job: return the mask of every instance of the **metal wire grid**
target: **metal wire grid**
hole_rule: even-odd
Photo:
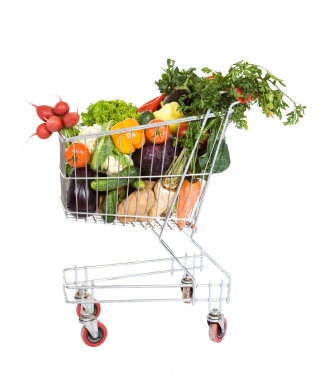
[[[178,198],[181,185],[187,175],[188,168],[193,157],[195,154],[195,165],[199,149],[198,146],[200,138],[197,139],[194,148],[181,173],[181,179],[177,189],[176,194],[172,202],[169,207],[170,193],[169,194],[167,204],[168,208],[164,216],[148,216],[148,202],[145,216],[137,215],[139,192],[137,196],[136,215],[124,214],[115,214],[89,213],[88,208],[88,201],[86,197],[86,211],[78,211],[78,202],[76,199],[76,211],[70,212],[67,207],[67,180],[75,179],[75,188],[77,188],[77,182],[83,180],[87,182],[90,180],[99,180],[104,179],[108,182],[112,177],[98,171],[98,152],[96,157],[97,161],[96,172],[96,177],[88,177],[86,168],[86,177],[66,177],[65,142],[72,143],[74,148],[77,141],[83,140],[86,147],[86,141],[95,137],[97,153],[99,138],[119,134],[119,148],[121,148],[121,134],[127,132],[131,132],[131,143],[130,148],[132,148],[133,133],[136,131],[143,131],[150,128],[156,128],[161,125],[169,127],[171,125],[185,122],[190,126],[193,121],[202,120],[200,137],[208,119],[216,117],[208,111],[203,117],[199,118],[196,116],[157,123],[150,124],[104,132],[90,134],[69,138],[65,138],[59,133],[60,161],[61,201],[65,215],[68,220],[106,224],[105,216],[115,216],[115,221],[109,225],[120,226],[127,226],[145,228],[160,229],[162,234],[164,229],[177,230],[179,221],[185,221],[180,230],[196,231],[198,218],[200,213],[205,195],[211,179],[215,162],[231,116],[233,111],[232,107],[240,102],[236,102],[231,105],[226,113],[223,117],[214,142],[211,154],[213,153],[214,146],[217,144],[213,161],[211,164],[211,158],[208,159],[203,172],[191,174],[189,175],[198,177],[201,181],[201,187],[199,195],[193,209],[187,217],[181,219],[177,218],[177,208],[175,205]],[[174,178],[180,176],[174,173],[174,161],[171,174],[165,176],[164,164],[166,149],[166,143],[165,141],[161,170],[161,174],[156,175],[152,175],[155,154],[154,151],[156,144],[156,137],[155,135],[153,146],[153,155],[151,161],[151,168],[149,176],[141,176],[142,160],[142,152],[141,155],[139,173],[139,177],[120,177],[120,152],[119,155],[119,165],[118,176],[112,178],[117,180],[117,191],[119,188],[119,183],[122,178],[128,179],[126,189],[129,196],[129,184],[130,179],[149,180],[148,200],[153,191],[150,186],[152,182],[161,181],[168,177],[173,182]],[[96,195],[96,212],[99,207],[99,193],[97,188]],[[175,155],[178,147],[178,141],[179,125],[177,129]],[[157,203],[157,211],[159,208],[160,188]],[[205,172],[210,162],[211,166],[209,173]],[[124,217],[124,222],[119,222],[118,217]],[[145,218],[144,222],[137,221],[138,218]],[[187,210],[189,196],[186,205],[186,212]],[[190,195],[192,184],[192,180],[189,192]],[[108,170],[110,159],[108,156]],[[127,210],[127,197],[125,210]],[[184,152],[184,161],[186,155]],[[129,222],[129,219],[135,220]],[[107,189],[106,194],[110,191]],[[74,161],[76,163],[75,154]],[[130,151],[130,158],[132,154]]]
[[[63,289],[65,301],[70,304],[99,303],[113,303],[136,302],[192,302],[192,298],[186,299],[181,297],[175,298],[169,298],[119,299],[101,299],[94,293],[98,290],[109,289],[175,289],[192,288],[192,284],[178,283],[180,284],[121,284],[104,284],[113,281],[124,279],[130,279],[149,276],[153,275],[168,274],[172,276],[177,273],[191,271],[194,278],[196,270],[202,271],[205,268],[203,264],[204,254],[194,255],[189,256],[186,253],[185,256],[177,257],[177,259],[171,258],[167,258],[121,263],[103,265],[87,266],[70,268],[63,270]],[[98,273],[98,270],[115,268],[124,266],[131,267],[144,264],[149,265],[163,262],[170,262],[170,268],[165,270],[143,272],[102,278],[103,277],[93,278],[92,272]],[[208,288],[208,297],[193,297],[193,302],[208,302],[211,309],[211,302],[218,302],[221,309],[222,307],[222,301],[230,302],[230,283],[224,284],[223,279],[220,284],[196,284],[194,288]],[[68,295],[69,289],[73,292],[80,290],[82,291],[82,299],[69,299]],[[183,268],[178,268],[173,265],[177,261],[183,261]],[[88,300],[84,298],[85,291],[91,291],[91,298]],[[72,274],[74,280],[67,282],[67,274]],[[218,297],[214,297],[214,289],[217,288]],[[197,259],[199,262],[198,266],[196,263]]]

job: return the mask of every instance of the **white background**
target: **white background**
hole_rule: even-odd
[[[321,114],[322,66],[320,55],[322,30],[319,1],[221,1],[165,1],[160,2],[144,1],[10,1],[1,5],[1,151],[2,155],[1,220],[1,368],[6,371],[167,371],[223,370],[228,371],[322,371],[322,331],[322,118]],[[103,305],[100,320],[107,326],[109,334],[105,343],[97,348],[86,347],[80,338],[80,328],[74,306],[63,301],[61,269],[68,267],[166,257],[166,253],[149,231],[80,224],[65,221],[59,200],[58,141],[56,134],[46,141],[33,137],[25,147],[21,147],[40,122],[34,108],[25,102],[24,97],[33,103],[55,105],[54,92],[70,103],[71,111],[84,111],[92,101],[120,99],[139,105],[158,95],[154,81],[159,79],[168,56],[182,68],[207,66],[226,73],[231,64],[243,59],[266,67],[287,83],[286,93],[295,100],[307,106],[306,115],[297,126],[286,127],[277,119],[266,119],[256,106],[248,115],[249,131],[240,131],[230,126],[227,137],[232,163],[228,171],[213,178],[196,239],[233,276],[232,301],[222,309],[228,322],[228,330],[224,341],[218,345],[208,341],[207,304],[199,303],[194,307],[183,304],[124,304]],[[165,238],[177,253],[194,252],[183,234],[172,232]],[[205,272],[197,275],[198,281],[207,284],[212,267],[208,265]],[[159,282],[170,282],[170,277],[159,277]],[[177,284],[181,278],[178,274],[172,281]]]

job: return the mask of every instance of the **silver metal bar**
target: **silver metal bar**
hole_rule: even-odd
[[[130,127],[124,128],[89,134],[77,136],[76,137],[64,138],[59,132],[59,138],[63,143],[88,139],[94,138],[98,138],[103,137],[109,135],[119,134],[132,131],[138,131],[138,126],[133,126],[135,127]],[[203,119],[204,121],[205,115],[201,115],[201,117],[196,116],[186,117],[162,122],[163,125],[170,125],[180,123],[195,121]],[[161,125],[160,123],[151,123],[153,124],[140,125],[140,129],[145,130],[151,128],[155,128]],[[212,113],[208,114],[208,118],[213,118],[217,116]]]
[[[141,178],[141,173],[142,161],[142,157],[143,151],[141,151],[140,159],[139,174],[139,178],[138,180],[140,186]],[[137,217],[138,209],[139,195],[139,191],[138,189],[137,196],[136,208],[135,215],[136,215],[135,220],[135,226],[137,223]],[[141,149],[143,148],[144,144],[144,139],[145,135],[143,132],[141,143]],[[147,201],[147,210],[146,215],[147,217],[148,209],[148,205],[149,203]],[[149,192],[148,193],[148,201],[149,199]],[[150,191],[150,182],[149,184],[149,189]],[[150,181],[151,183],[151,178]],[[146,221],[147,223],[147,220]]]
[[[79,269],[77,270],[84,270],[86,266],[88,270],[89,269],[93,269],[110,267],[117,266],[124,266],[136,264],[152,263],[157,262],[169,261],[173,260],[174,259],[171,257],[166,258],[149,260],[137,261],[121,263],[108,264],[100,265],[84,266],[75,266],[74,268],[67,268],[63,270],[63,273],[69,271],[74,271],[76,267]],[[177,257],[177,259],[185,259],[185,255],[180,257]],[[186,258],[188,259],[192,259],[194,257],[192,256],[187,256]],[[198,255],[195,257],[202,257],[202,255]]]
[[[73,153],[74,151],[73,160],[73,164],[75,167],[75,191],[74,189],[75,193],[76,207],[76,220],[78,220],[78,202],[77,184],[77,179],[76,162],[75,145],[74,141],[72,142],[73,146]],[[66,206],[67,208],[67,205]]]
[[[195,304],[196,284],[196,280],[194,277],[185,266],[182,265],[182,264],[177,258],[169,247],[165,242],[165,241],[160,239],[160,235],[153,229],[151,230],[154,232],[158,239],[160,243],[168,252],[174,259],[178,264],[186,273],[192,280],[193,282],[193,287],[192,306],[196,305]],[[171,210],[173,207],[172,205]]]
[[[172,288],[193,287],[191,286],[193,285],[189,284],[179,283],[181,284],[169,284],[137,285],[97,285],[83,286],[69,285],[63,286],[67,289],[81,289],[79,288],[88,289],[142,289],[149,288],[147,289],[156,288]],[[221,284],[214,284],[211,283],[207,284],[197,284],[197,288],[209,288],[211,284],[212,289],[213,288],[221,288]],[[228,285],[223,283],[223,287],[228,287]]]
[[[212,284],[210,281],[209,286],[209,296],[208,307],[210,311],[212,307],[211,303],[212,293]]]
[[[78,284],[78,274],[77,265],[75,265],[75,270],[74,268],[75,272],[75,282],[77,286]]]
[[[167,273],[169,273],[172,271],[170,270],[165,270],[161,271],[158,271],[142,273],[125,275],[121,276],[112,277],[104,278],[90,279],[95,282],[114,280],[144,276],[155,275]],[[174,272],[179,272],[184,270],[187,274],[188,272],[189,274],[188,270],[193,268],[190,268],[186,269],[183,265],[179,265],[183,267],[179,269],[173,269]],[[86,280],[84,281],[79,281],[79,283],[85,283],[87,287]],[[68,282],[67,285],[74,284],[74,282]],[[192,277],[191,273],[190,276],[191,277]],[[198,267],[196,268],[201,268],[199,267]]]
[[[188,169],[190,165],[190,162],[192,158],[197,146],[199,142],[200,137],[210,113],[210,110],[208,109],[205,116],[204,116],[201,128],[201,132],[194,146],[185,168],[181,177],[181,180],[179,184],[174,198],[171,204],[171,206],[169,212],[167,213],[165,222],[163,227],[159,236],[160,241],[161,240],[166,225],[174,206],[175,202],[178,197],[182,184],[186,176]],[[194,297],[194,292],[193,295]]]
[[[99,153],[98,136],[96,139],[96,175],[98,178],[98,161]],[[96,210],[98,210],[99,204],[99,198],[98,189],[99,189],[98,185],[98,181],[97,180],[96,195]]]
[[[197,216],[196,217],[194,229],[192,232],[192,236],[193,235],[198,223],[199,218],[200,214],[208,188],[211,182],[213,171],[214,165],[218,155],[219,150],[225,135],[226,129],[229,123],[230,118],[233,112],[233,107],[238,104],[240,104],[240,102],[238,101],[231,104],[228,110],[223,127],[220,138],[218,142],[218,146],[217,146],[210,170],[209,177],[204,190],[203,194],[202,194],[200,203],[199,212]]]
[[[126,215],[124,217],[124,226],[126,223],[128,208],[128,203],[129,185],[129,178],[128,178],[126,196],[126,202],[125,211]],[[133,139],[133,131],[131,132],[130,151],[129,155],[131,158],[131,154]],[[119,147],[120,151],[119,152],[119,166],[120,168],[120,163],[121,145],[121,133],[120,135],[120,142]],[[128,172],[128,176],[130,175],[130,162],[129,160]],[[117,194],[116,202],[117,204],[118,199],[118,195]],[[138,196],[139,194],[139,187],[138,189]],[[137,210],[135,214],[137,215]],[[117,211],[117,207],[116,205],[116,209]],[[119,172],[118,175],[119,177]]]
[[[108,208],[108,202],[109,184],[109,177],[110,153],[110,144],[111,138],[110,136],[108,143],[108,156],[107,158],[108,160],[106,176],[107,188],[105,198],[105,212],[107,212]],[[103,215],[102,217],[104,221],[105,224],[107,224],[107,218],[108,216]],[[97,182],[97,189],[99,188],[98,185],[98,179]],[[117,210],[117,205],[116,206],[116,212]],[[118,195],[117,198],[118,200]],[[117,199],[116,202],[117,203]]]
[[[128,214],[118,214],[119,217],[125,216],[128,217],[136,217],[136,215]],[[103,214],[103,213],[90,213],[94,216],[103,216]],[[161,217],[160,219],[158,216],[157,221],[158,224],[158,220],[159,221],[164,223],[165,218]],[[190,218],[183,218],[180,220],[186,221],[190,221]],[[79,212],[80,215],[86,215],[86,212]],[[188,229],[192,230],[189,225],[184,228]],[[110,214],[106,213],[107,214],[104,214],[110,216],[115,214]],[[153,228],[155,227],[153,225],[149,225]],[[152,218],[154,217],[149,217]],[[160,227],[162,227],[161,225]]]
[[[86,265],[85,270],[85,285],[88,286],[88,269]]]
[[[190,236],[185,230],[184,233],[190,240],[200,251],[200,252],[212,262],[227,278],[228,280],[228,286],[227,303],[231,302],[230,301],[231,283],[231,278],[227,272],[215,261],[213,260],[211,256],[207,254],[199,244],[194,240],[192,236]]]
[[[165,298],[166,299],[133,299],[113,300],[96,300],[95,303],[127,303],[146,302],[190,302],[191,300],[192,299],[174,298],[169,299]],[[195,301],[198,302],[207,302],[210,300],[207,298],[196,298]],[[70,304],[78,304],[83,303],[80,301],[75,301],[77,300],[71,301],[67,300],[66,302]],[[220,298],[212,298],[212,302],[219,302]]]
[[[88,217],[88,189],[87,185],[88,185],[87,166],[87,162],[85,165],[86,185],[85,189],[86,201],[86,215],[85,220],[87,223]],[[87,155],[86,138],[85,140],[85,144],[84,142],[85,150],[85,159],[87,159]]]
[[[60,169],[60,175],[65,179],[76,180],[74,179],[81,180],[86,180],[86,177],[66,177]],[[137,176],[133,176],[127,175],[129,176],[123,176],[117,177],[121,180],[122,179],[136,179],[139,177]],[[96,176],[92,179],[99,180],[107,180],[107,176]],[[207,176],[210,174],[205,172],[201,172],[199,173],[194,173],[194,176]],[[150,178],[160,179],[160,175],[151,175]],[[166,177],[178,177],[178,175],[172,174],[171,174]],[[108,176],[108,180],[109,179],[112,177]],[[143,178],[147,178],[149,177],[145,177]],[[164,174],[163,177],[165,177]]]
[[[222,311],[222,307],[223,295],[223,288],[224,282],[225,281],[221,280],[221,286],[220,295],[219,308],[220,312]]]

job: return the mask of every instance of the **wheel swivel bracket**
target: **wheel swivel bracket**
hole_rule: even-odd
[[[222,335],[225,331],[224,315],[216,308],[213,308],[209,313],[207,316],[207,321],[211,323],[218,323],[221,329]]]
[[[99,333],[98,332],[98,328],[97,319],[94,315],[90,315],[86,316],[81,315],[81,317],[79,317],[79,323],[83,324],[87,329],[93,338],[97,338]]]

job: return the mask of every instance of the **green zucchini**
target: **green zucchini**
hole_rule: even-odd
[[[125,186],[128,184],[128,180],[127,178],[119,179],[119,184],[118,181],[118,173],[116,174],[115,174],[109,178],[108,183],[106,179],[102,180],[93,180],[91,183],[91,188],[94,190],[102,191],[106,191],[108,185],[108,191],[117,189],[117,187],[120,187]],[[135,177],[139,176],[139,172],[138,168],[134,166],[130,166],[130,171],[128,175],[129,168],[127,167],[125,168],[121,171],[119,173],[119,177],[125,177],[129,176],[131,177]],[[129,184],[131,184],[137,180],[133,178],[129,180]]]
[[[103,220],[109,224],[113,222],[115,220],[117,196],[117,190],[114,190],[109,192],[104,201],[103,210]],[[114,216],[107,216],[107,214],[111,214]]]

